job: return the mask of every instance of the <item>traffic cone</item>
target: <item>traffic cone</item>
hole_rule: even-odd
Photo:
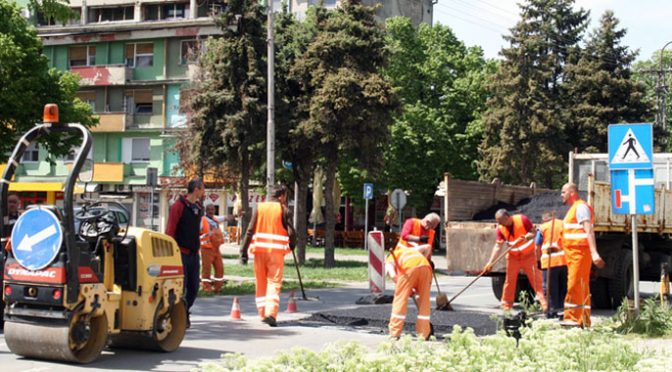
[[[294,297],[294,291],[290,291],[289,296],[288,304],[286,312],[289,313],[293,313],[297,312],[297,306]]]
[[[241,320],[241,315],[239,298],[238,297],[234,297],[231,310],[230,316],[231,320]]]

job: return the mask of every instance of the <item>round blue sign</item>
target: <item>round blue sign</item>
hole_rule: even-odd
[[[60,222],[54,213],[45,209],[35,208],[24,212],[18,219],[12,231],[11,237],[13,255],[21,266],[30,270],[41,270],[50,264],[56,257],[60,249],[63,239],[63,235]]]

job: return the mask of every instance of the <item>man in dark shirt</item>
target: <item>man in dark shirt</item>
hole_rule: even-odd
[[[181,195],[175,203],[171,206],[166,229],[166,234],[174,238],[179,246],[181,252],[184,272],[185,295],[188,311],[192,306],[196,299],[200,283],[199,276],[200,223],[203,213],[203,209],[200,201],[205,192],[203,182],[195,178],[188,183],[186,195]]]

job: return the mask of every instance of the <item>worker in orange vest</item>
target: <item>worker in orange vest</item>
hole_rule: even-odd
[[[432,246],[427,244],[412,246],[405,244],[401,240],[391,252],[386,261],[386,271],[396,284],[392,310],[389,325],[390,337],[399,338],[403,329],[406,316],[409,296],[414,296],[418,307],[418,315],[416,321],[416,331],[418,336],[428,340],[431,332],[430,319],[431,312],[430,295],[432,276],[432,270],[428,258]]]
[[[494,259],[499,256],[505,243],[512,244],[506,256],[506,275],[501,302],[502,310],[509,310],[513,307],[519,271],[524,271],[544,310],[547,311],[547,304],[543,291],[541,270],[537,269],[537,259],[533,240],[534,234],[534,226],[526,216],[521,214],[510,215],[506,209],[501,209],[496,212],[495,217],[499,225],[497,232],[497,240],[490,257],[483,270],[485,274],[492,270]]]
[[[200,240],[202,267],[201,280],[204,292],[208,293],[212,292],[214,283],[214,291],[219,292],[224,282],[224,270],[222,257],[219,249],[224,240],[223,235],[219,227],[219,223],[215,214],[215,207],[212,203],[205,207],[206,214],[202,217],[200,225]],[[210,278],[214,266],[215,276]]]
[[[295,246],[295,233],[291,221],[291,213],[287,206],[287,189],[283,186],[274,186],[271,193],[271,199],[266,202],[258,203],[256,210],[253,214],[241,247],[241,259],[247,260],[249,246],[249,253],[254,255],[254,267],[256,283],[256,303],[258,312],[263,322],[272,327],[277,326],[277,315],[279,310],[284,264],[284,256],[292,251]]]
[[[564,302],[564,320],[562,325],[589,327],[591,323],[590,274],[592,263],[601,269],[606,264],[597,251],[596,241],[593,228],[594,216],[592,208],[584,201],[580,199],[576,185],[572,183],[567,183],[562,187],[561,194],[564,203],[571,206],[563,220],[563,244],[568,270],[567,294]]]
[[[548,300],[550,304],[547,314],[548,318],[556,318],[558,311],[563,309],[563,305],[567,290],[567,267],[564,250],[562,248],[562,241],[563,221],[552,217],[551,213],[546,212],[542,216],[543,223],[539,226],[535,240],[537,251],[537,256],[540,257],[542,272],[544,290],[550,297]],[[547,282],[550,275],[550,283]]]
[[[414,218],[410,218],[406,220],[403,226],[398,244],[408,247],[424,248],[424,246],[427,246],[428,250],[427,256],[431,264],[431,256],[435,235],[435,230],[440,222],[440,217],[435,213],[429,213],[422,219]]]

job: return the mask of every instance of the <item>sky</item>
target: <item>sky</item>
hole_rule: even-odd
[[[482,46],[486,58],[499,58],[498,53],[505,44],[502,35],[509,34],[508,29],[515,25],[519,17],[519,8],[517,4],[524,0],[439,0],[434,7],[434,22],[450,26],[458,37],[468,46],[477,45]],[[604,11],[611,10],[620,21],[620,27],[628,29],[623,44],[634,50],[639,50],[638,60],[650,59],[654,51],[659,50],[672,39],[672,0],[576,0],[575,8],[581,7],[590,11],[591,21],[589,31],[599,26],[599,20]],[[672,50],[671,46],[665,50]]]

